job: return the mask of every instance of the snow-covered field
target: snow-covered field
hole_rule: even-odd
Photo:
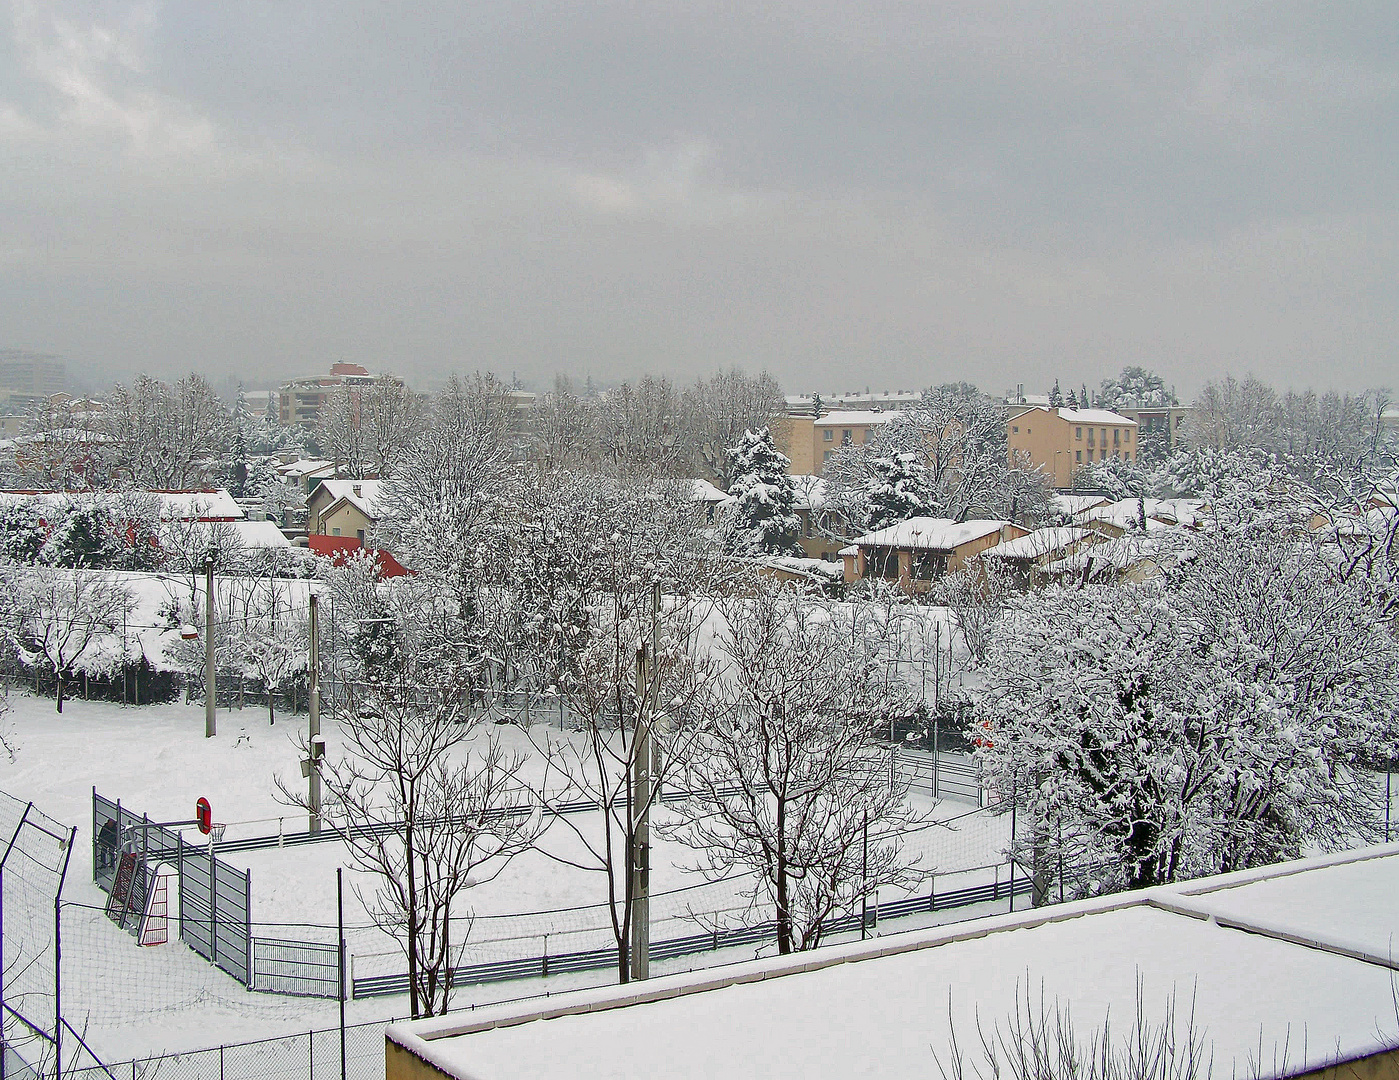
[[[106,896],[91,882],[91,790],[158,820],[189,820],[199,796],[211,800],[216,820],[229,823],[227,836],[262,835],[305,829],[305,819],[277,799],[274,776],[301,785],[294,734],[305,727],[304,715],[269,725],[261,709],[220,711],[218,736],[205,740],[203,707],[177,704],[135,707],[70,699],[59,716],[52,700],[11,693],[3,725],[17,749],[13,762],[0,758],[0,788],[79,831],[63,897],[72,904],[101,906]],[[250,992],[179,944],[143,949],[95,910],[68,907],[64,919],[65,1012],[84,1023],[89,1041],[109,1061],[329,1025],[336,1021],[335,1003]],[[465,962],[510,954],[508,939],[549,932],[554,951],[593,946],[606,917],[604,911],[559,911],[603,902],[606,880],[533,851],[515,860],[498,878],[471,889],[468,900],[478,917]],[[332,941],[336,869],[348,862],[341,843],[226,853],[226,861],[251,872],[255,935]],[[687,910],[708,911],[740,904],[738,882],[705,883],[686,869],[694,855],[662,840],[657,845],[652,881],[656,896],[654,939],[695,931],[679,917]],[[927,830],[909,839],[929,864],[948,869],[991,861],[1005,842],[1005,820],[976,815],[956,827]],[[355,964],[398,969],[392,941],[367,926],[367,917],[352,889],[347,889],[346,923],[363,928],[349,934]],[[606,971],[462,989],[460,1005],[611,981]],[[759,947],[749,946],[658,964],[658,970],[679,970],[752,957]],[[402,1014],[404,1001],[389,997],[349,1003],[350,1021]],[[570,829],[556,824],[545,845],[559,856],[578,855],[579,842]],[[972,915],[974,908],[887,923],[893,930]],[[529,743],[518,727],[492,726],[489,732],[526,751]],[[971,806],[944,801],[938,817],[966,814]],[[569,819],[584,830],[597,827],[586,813]],[[335,754],[338,732],[327,722],[328,753]],[[371,882],[347,873],[352,885]]]

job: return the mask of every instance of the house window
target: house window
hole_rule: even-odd
[[[1113,428],[1113,438],[1114,446],[1120,445],[1121,438],[1121,429]]]
[[[1075,438],[1081,441],[1082,437],[1082,426],[1075,427]]]
[[[1100,429],[1101,438],[1101,442],[1106,445],[1107,442],[1107,429],[1105,428]]]
[[[829,450],[825,450],[823,456],[823,461],[829,460],[832,456],[833,451]]]
[[[888,548],[873,548],[865,550],[865,558],[866,576],[897,580],[899,576],[899,554],[897,550]]]
[[[832,429],[823,429],[823,441],[830,442],[834,440],[834,433]]]
[[[852,429],[842,429],[842,445],[852,445]]]
[[[357,530],[356,535],[359,542],[363,545],[365,538],[365,534],[364,530]]]
[[[337,536],[341,536],[341,530],[338,526],[332,529],[332,535]]]
[[[1017,426],[1013,426],[1012,429],[1013,433],[1019,433],[1019,427]]]
[[[1132,433],[1130,429],[1124,429],[1124,442],[1130,442]]]
[[[931,580],[941,576],[946,573],[948,564],[948,555],[944,553],[928,552],[914,553],[913,560],[913,577],[920,580]]]
[[[1076,450],[1076,461],[1080,463],[1083,461],[1083,450]]]

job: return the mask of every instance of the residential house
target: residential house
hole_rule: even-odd
[[[1098,539],[1098,534],[1086,528],[1069,526],[1060,526],[1040,529],[995,545],[984,552],[984,558],[998,560],[1010,574],[1016,585],[1023,589],[1029,588],[1050,578],[1047,568],[1051,564],[1067,558]]]
[[[308,529],[307,546],[315,553],[338,561],[359,550],[376,552],[380,560],[380,574],[386,577],[400,576],[409,572],[388,550],[380,547],[376,532],[380,511],[378,502],[384,481],[375,479],[329,480],[320,481],[308,498]]]
[[[927,591],[935,578],[962,568],[977,555],[1007,540],[1026,535],[1028,530],[1007,521],[993,520],[955,521],[951,519],[919,517],[859,537],[841,551],[847,584],[872,577],[895,582],[910,592]]]
[[[1093,462],[1115,458],[1133,462],[1137,460],[1137,423],[1128,417],[1102,409],[1075,409],[1034,406],[1011,414],[1007,420],[1007,446],[1011,465],[1036,467],[1058,488],[1070,487],[1078,470]]]

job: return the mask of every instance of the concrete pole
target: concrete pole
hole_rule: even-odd
[[[321,830],[321,779],[319,775],[319,759],[315,752],[316,741],[321,734],[318,666],[319,640],[318,597],[313,591],[309,598],[310,607],[309,620],[309,684],[308,691],[309,729],[308,752],[311,758],[308,781],[309,785],[308,800],[310,814],[309,823],[309,833],[318,834]]]
[[[632,758],[632,789],[633,805],[636,815],[634,827],[630,967],[630,978],[636,981],[649,978],[649,826],[651,791],[651,750],[650,727],[645,708],[648,696],[648,648],[644,643],[638,647],[636,663],[636,687],[638,706]]]
[[[205,563],[206,577],[206,622],[205,645],[205,683],[206,711],[205,734],[206,738],[216,736],[216,687],[214,630],[215,624],[214,560],[211,552]]]

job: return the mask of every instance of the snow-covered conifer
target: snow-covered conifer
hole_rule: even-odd
[[[740,443],[730,450],[730,472],[733,478],[729,494],[735,499],[730,512],[730,533],[726,544],[731,553],[742,555],[800,555],[801,522],[795,510],[795,493],[788,469],[791,461],[777,450],[769,428],[745,431]]]

